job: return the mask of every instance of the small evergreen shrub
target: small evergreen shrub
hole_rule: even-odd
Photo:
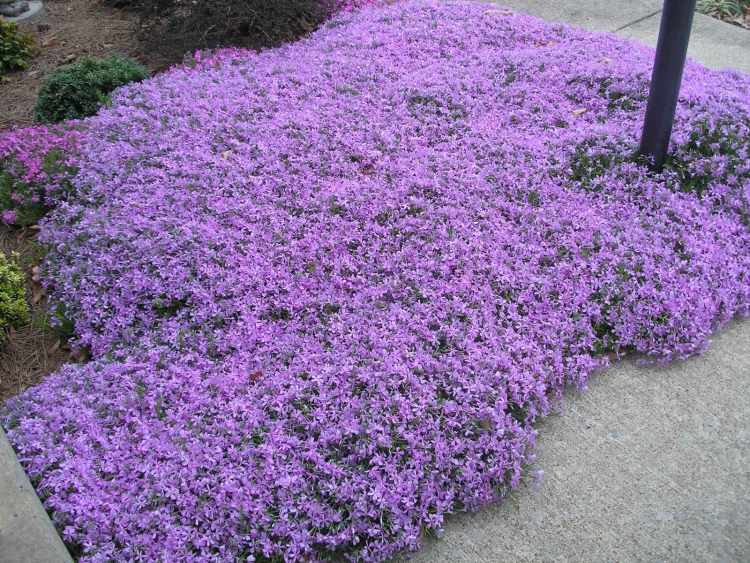
[[[29,35],[20,32],[14,23],[5,21],[0,18],[0,75],[16,70],[22,70],[28,67],[28,61],[31,57],[33,53],[33,38]]]
[[[25,295],[24,275],[17,263],[15,256],[8,257],[0,251],[0,337],[4,336],[5,332],[12,327],[17,327],[29,321],[29,310]]]
[[[69,119],[77,119],[93,115],[103,106],[110,102],[110,93],[118,87],[130,82],[142,80],[148,76],[147,69],[135,61],[125,57],[116,55],[105,59],[86,58],[72,64],[61,67],[51,74],[42,86],[36,106],[36,119],[40,122],[58,122]]]

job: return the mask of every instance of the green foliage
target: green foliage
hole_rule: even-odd
[[[44,156],[42,160],[42,166],[47,182],[40,181],[28,182],[22,180],[9,170],[4,169],[0,162],[0,211],[12,211],[14,215],[13,225],[24,227],[36,224],[45,214],[49,208],[45,204],[45,189],[49,189],[51,183],[55,183],[57,199],[61,199],[71,189],[69,178],[74,175],[75,169],[65,164],[64,153],[58,149],[51,149]]]
[[[7,22],[0,18],[0,75],[12,71],[25,69],[28,65],[28,61],[31,57],[33,53],[33,39],[30,35],[19,32],[17,26],[11,22]]]
[[[0,252],[0,333],[4,334],[10,327],[18,327],[28,322],[30,317],[28,304],[25,297],[25,276],[17,262],[17,256],[13,255],[9,258]]]
[[[750,179],[747,163],[750,152],[750,119],[734,116],[713,121],[697,120],[685,142],[677,147],[667,156],[663,171],[671,175],[673,188],[680,191],[694,193],[702,197],[711,185],[736,183],[738,179]],[[569,162],[568,177],[575,185],[588,191],[599,192],[605,189],[608,173],[626,163],[631,162],[645,167],[647,163],[644,158],[627,147],[612,140],[595,138],[586,140],[576,146]]]
[[[582,85],[589,89],[596,90],[599,96],[600,96],[608,101],[608,109],[612,111],[620,110],[625,111],[633,111],[639,108],[639,104],[645,103],[647,96],[647,83],[643,82],[643,87],[633,89],[632,84],[626,86],[612,77],[582,76],[577,76],[568,81],[568,85]],[[572,92],[565,94],[569,99],[577,103],[582,103],[584,99],[579,92]]]
[[[590,139],[583,142],[576,147],[569,164],[570,168],[569,176],[572,181],[588,191],[600,192],[604,187],[602,177],[615,166],[623,163],[626,159],[625,154],[617,144],[603,139]]]
[[[60,304],[53,310],[53,316],[52,323],[60,337],[65,340],[71,339],[75,334],[75,324],[70,318],[67,310],[64,304]]]
[[[697,10],[702,13],[720,18],[732,18],[740,16],[744,10],[750,8],[750,0],[698,0],[697,5]]]
[[[12,223],[19,226],[27,226],[35,224],[44,215],[45,211],[43,204],[38,201],[38,187],[32,184],[27,183],[17,179],[12,175],[4,170],[0,169],[0,210],[13,210],[15,214],[15,219]],[[13,195],[23,202],[21,203],[14,201]],[[37,199],[36,203],[33,200],[35,195]]]
[[[95,114],[99,108],[110,103],[110,93],[118,87],[130,82],[142,80],[148,76],[148,72],[142,65],[128,58],[116,55],[105,59],[84,58],[75,63],[61,67],[52,73],[42,86],[36,106],[36,119],[40,122],[55,122],[86,117]]]
[[[669,155],[665,163],[665,170],[673,171],[677,176],[679,189],[686,192],[692,192],[702,196],[711,183],[726,183],[732,178],[750,179],[747,170],[747,159],[750,154],[750,137],[747,133],[750,129],[750,120],[737,118],[719,120],[713,123],[704,120],[696,123],[686,143],[678,148],[674,153]],[[715,163],[718,156],[723,164],[720,168],[716,168]]]

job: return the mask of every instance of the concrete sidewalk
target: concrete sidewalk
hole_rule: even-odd
[[[521,487],[504,502],[473,514],[459,514],[448,520],[442,540],[430,540],[413,559],[418,562],[482,563],[539,561],[612,562],[648,561],[733,562],[750,561],[750,394],[747,389],[750,378],[750,322],[739,322],[717,336],[707,354],[666,368],[640,367],[625,362],[593,378],[585,394],[569,393],[562,413],[548,418],[539,427],[538,458]],[[543,470],[541,481],[534,482],[533,471]]]
[[[71,559],[21,466],[17,461],[14,453],[1,427],[0,429],[0,563],[73,563]]]
[[[559,1],[537,0],[497,0],[498,4],[550,21],[567,23],[594,31],[614,32],[621,36],[634,39],[655,47],[658,34],[663,0],[634,0],[630,2],[609,2],[605,0],[569,0]],[[701,14],[696,13],[687,56],[709,67],[716,69],[731,68],[750,73],[750,31]]]
[[[750,321],[737,322],[717,336],[707,354],[666,368],[637,367],[630,363],[619,364],[592,379],[587,393],[568,393],[563,412],[540,423],[538,457],[529,474],[541,470],[545,474],[537,483],[531,477],[505,502],[474,514],[459,514],[448,520],[442,540],[429,540],[413,561],[462,563],[539,561],[604,562],[644,561],[741,562],[750,560]],[[592,0],[551,2],[546,0],[498,0],[499,4],[552,21],[562,21],[596,31],[610,31],[655,46],[658,33],[662,0],[640,0],[616,3]],[[750,73],[750,32],[696,13],[688,56],[712,68],[734,68]]]

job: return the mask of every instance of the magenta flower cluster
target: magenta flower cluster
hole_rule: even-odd
[[[552,25],[484,3],[420,0],[340,14],[309,39],[259,54],[231,51],[190,68],[181,67],[116,92],[113,105],[89,120],[76,159],[75,193],[57,206],[43,225],[42,237],[51,248],[43,269],[51,297],[75,324],[77,345],[91,349],[92,362],[69,366],[7,404],[1,421],[69,546],[85,561],[155,561],[318,560],[337,556],[378,562],[404,549],[416,549],[425,530],[440,529],[447,514],[496,501],[518,483],[536,438],[533,422],[550,411],[568,384],[580,386],[612,357],[632,350],[656,358],[681,358],[702,350],[711,332],[734,317],[750,313],[750,78],[688,64],[676,122],[672,156],[664,173],[653,173],[635,155],[654,52],[618,38]]]
[[[21,219],[37,219],[44,207],[55,204],[63,197],[62,193],[72,172],[72,162],[77,144],[82,134],[78,129],[79,125],[71,122],[65,125],[39,126],[13,130],[0,135],[0,210],[3,223],[11,225],[16,224]]]

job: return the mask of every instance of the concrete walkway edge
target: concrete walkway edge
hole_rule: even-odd
[[[0,428],[0,511],[0,563],[72,563],[72,559],[50,520],[24,471],[18,461],[4,431]]]

